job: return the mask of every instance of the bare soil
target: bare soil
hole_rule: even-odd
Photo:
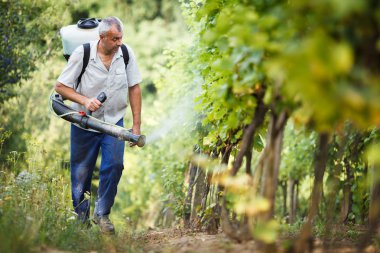
[[[153,229],[149,230],[144,233],[137,236],[133,236],[132,249],[127,252],[160,253],[190,253],[194,252],[199,253],[246,253],[250,252],[259,253],[264,253],[258,242],[250,241],[239,243],[229,238],[222,232],[217,234],[211,235],[204,232],[194,231],[177,228],[168,228],[164,229]],[[313,253],[357,253],[356,244],[363,229],[359,227],[352,228],[342,227],[333,227],[333,233],[322,240],[317,238],[314,242],[314,248]],[[294,239],[294,235],[283,235],[276,244],[277,252],[272,253],[286,253],[286,246]],[[91,251],[87,253],[96,253],[100,252],[113,253],[122,252],[113,244],[111,239],[108,249],[101,251]],[[51,253],[71,253],[69,252],[47,247],[42,247],[36,252]],[[380,247],[372,245],[366,248],[362,253],[380,253]],[[125,241],[131,244],[131,236]]]
[[[156,253],[188,253],[192,252],[207,253],[231,253],[229,252],[244,253],[253,252],[258,253],[263,252],[258,243],[254,241],[239,243],[230,239],[222,233],[220,233],[213,235],[209,235],[203,232],[194,232],[187,230],[170,228],[172,229],[151,230],[142,236],[143,252]],[[329,246],[324,252],[324,247],[322,241],[318,239],[315,241],[313,253],[331,252],[342,253],[355,253],[356,251],[354,240],[348,239],[343,236],[341,237],[335,237],[333,241],[327,239]],[[278,252],[285,252],[285,246],[290,239],[282,238],[277,244]],[[380,252],[379,248],[372,245],[365,249],[364,253],[375,253]]]

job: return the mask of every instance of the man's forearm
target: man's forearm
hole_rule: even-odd
[[[133,118],[133,125],[137,127],[140,127],[141,123],[141,106],[142,102],[141,95],[141,90],[139,84],[137,84],[132,87],[129,88],[129,99],[131,107]]]
[[[64,85],[63,84],[58,82],[55,86],[55,91],[60,94],[64,98],[68,99],[84,106],[90,111],[94,111],[98,110],[101,105],[101,102],[96,99],[98,98],[89,98],[78,93],[73,89]]]
[[[55,86],[55,91],[61,95],[65,98],[82,105],[86,105],[85,104],[87,97],[84,96],[78,93],[73,89],[62,84],[58,82]]]

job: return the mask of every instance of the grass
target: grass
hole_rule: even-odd
[[[48,166],[44,165],[46,156],[44,152],[34,149],[33,154],[26,154],[25,161],[18,163],[15,159],[12,163],[0,162],[0,252],[41,252],[45,248],[51,248],[73,252],[139,252],[139,242],[135,240],[132,232],[124,230],[120,226],[115,236],[104,236],[95,225],[88,229],[76,221],[76,216],[72,211],[69,175],[68,171],[56,165]],[[15,171],[21,171],[17,175]]]

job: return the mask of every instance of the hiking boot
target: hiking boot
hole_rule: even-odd
[[[115,234],[115,231],[114,226],[110,219],[109,219],[108,215],[100,216],[94,215],[94,217],[93,222],[98,225],[102,233],[109,234]]]

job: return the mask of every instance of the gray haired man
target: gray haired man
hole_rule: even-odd
[[[55,91],[73,102],[73,107],[81,111],[91,110],[92,116],[103,121],[122,126],[129,98],[133,117],[132,133],[139,135],[141,122],[141,92],[139,84],[142,80],[135,57],[131,48],[127,46],[129,54],[129,63],[125,66],[121,48],[123,33],[123,23],[116,17],[109,17],[102,20],[99,26],[99,40],[90,43],[90,60],[77,89],[75,87],[83,65],[83,58],[84,50],[82,46],[78,47],[71,55],[68,63],[59,77],[55,86]],[[114,226],[108,217],[114,202],[117,191],[117,186],[121,177],[123,168],[124,142],[108,135],[84,128],[78,125],[72,124],[71,129],[71,138],[70,163],[72,196],[74,209],[81,221],[85,222],[89,219],[90,207],[89,201],[85,197],[85,192],[90,192],[92,175],[99,152],[102,158],[99,173],[100,178],[97,198],[94,213],[94,222],[99,225],[102,232],[114,234]],[[107,99],[103,104],[95,97],[102,92],[106,92]]]

